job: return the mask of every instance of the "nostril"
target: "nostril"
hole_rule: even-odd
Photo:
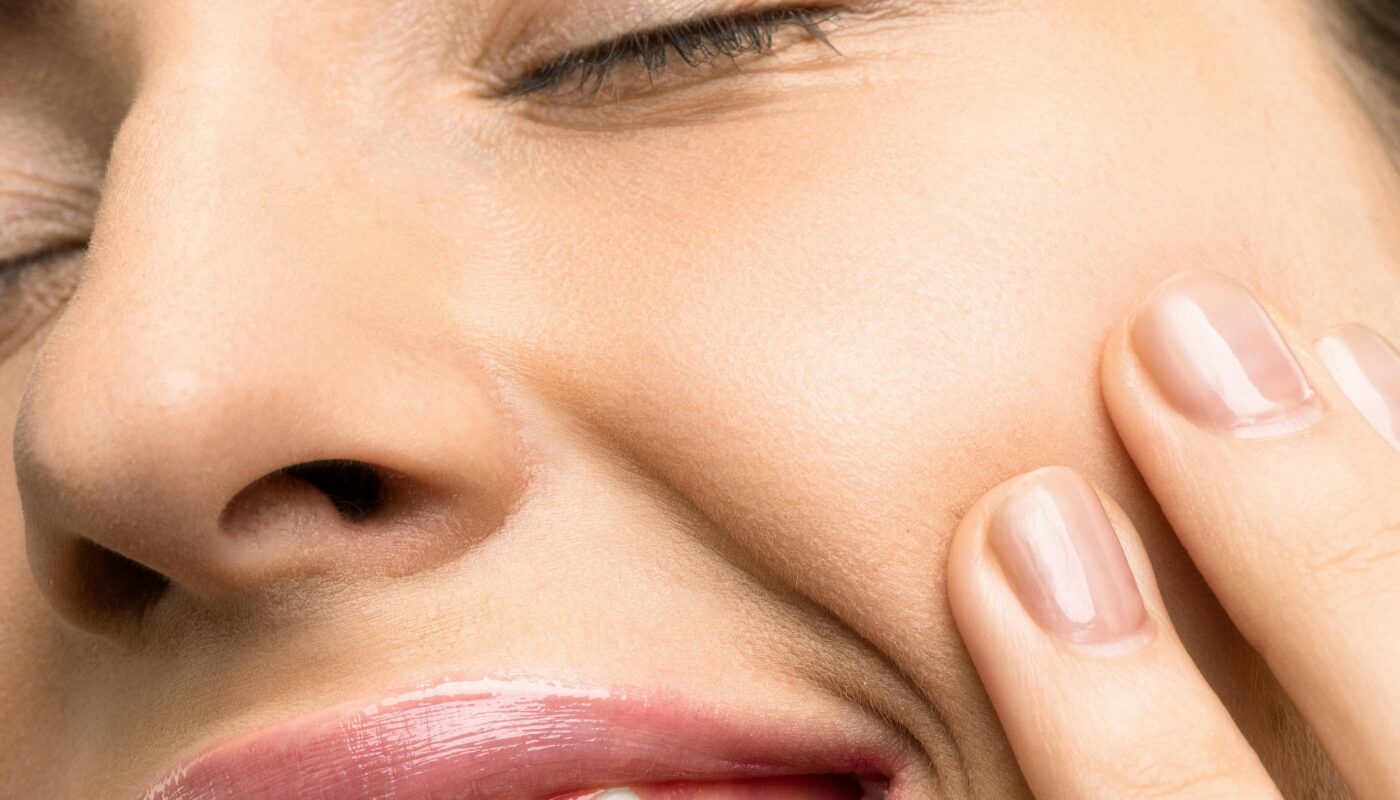
[[[111,619],[138,618],[164,595],[170,585],[170,578],[131,559],[88,540],[80,540],[75,545],[72,557],[73,573],[77,585],[91,595],[85,605],[101,617]]]
[[[385,500],[384,480],[379,470],[362,462],[350,460],[322,460],[295,465],[282,469],[283,473],[310,485],[326,496],[342,516],[351,521],[363,521],[374,515],[383,507]]]
[[[147,622],[147,615],[178,582],[200,596],[212,586],[218,591],[229,588],[229,572],[219,576],[189,565],[203,566],[197,560],[209,551],[195,551],[197,539],[191,538],[183,555],[163,553],[177,568],[168,575],[89,538],[67,536],[46,559],[55,566],[50,595],[78,626],[97,631],[118,631]],[[328,513],[316,496],[324,497],[341,517],[352,524],[365,522],[384,512],[402,488],[395,474],[355,460],[318,460],[279,469],[248,486],[227,504],[219,524],[234,533],[271,529],[278,520],[326,522]],[[116,538],[123,550],[142,556],[141,541]],[[303,516],[305,510],[318,508],[317,516]]]

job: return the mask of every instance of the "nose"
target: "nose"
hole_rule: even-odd
[[[43,592],[60,615],[80,628],[115,638],[139,629],[154,611],[194,606],[233,614],[254,613],[267,602],[363,578],[409,575],[458,556],[504,523],[524,487],[524,463],[489,361],[452,328],[462,313],[445,307],[421,272],[437,260],[410,216],[385,211],[392,188],[357,170],[355,159],[289,139],[284,156],[263,144],[264,133],[184,109],[191,130],[219,130],[219,137],[172,133],[170,105],[133,108],[112,152],[108,183],[80,289],[49,337],[32,373],[15,433],[15,455],[31,566]],[[338,186],[334,207],[327,207],[325,180]]]

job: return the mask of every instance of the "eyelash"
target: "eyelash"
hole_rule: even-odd
[[[834,8],[788,7],[737,15],[709,17],[631,34],[566,53],[536,68],[510,85],[502,95],[509,97],[520,97],[554,91],[576,77],[575,92],[596,94],[610,75],[620,67],[633,66],[643,69],[649,79],[666,70],[671,59],[678,58],[689,67],[697,67],[721,58],[735,59],[744,54],[767,54],[773,50],[775,35],[785,28],[795,27],[834,50],[822,26],[837,15]]]
[[[70,242],[57,245],[50,246],[34,252],[7,259],[0,259],[0,287],[8,279],[27,269],[44,265],[87,248],[87,242]]]

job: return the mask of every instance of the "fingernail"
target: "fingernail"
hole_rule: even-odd
[[[1132,343],[1138,357],[1169,402],[1198,425],[1222,433],[1249,438],[1281,435],[1308,428],[1320,419],[1325,409],[1267,312],[1245,288],[1229,278],[1214,273],[1194,273],[1176,277],[1156,289],[1140,311],[1132,326]]]
[[[1099,644],[1117,641],[1143,628],[1147,618],[1143,601],[1116,534],[1094,490],[1067,468],[1046,468],[1026,476],[1010,492],[990,520],[988,535],[990,547],[1022,604],[1042,629],[1070,643]]]
[[[1343,391],[1369,422],[1392,444],[1400,449],[1400,354],[1379,334],[1361,325],[1346,325],[1317,342],[1317,352]]]

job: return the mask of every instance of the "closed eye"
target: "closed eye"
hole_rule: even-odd
[[[773,51],[775,36],[786,29],[794,29],[830,47],[824,26],[839,13],[834,7],[783,7],[742,14],[706,17],[628,34],[566,53],[535,68],[513,81],[501,92],[501,96],[517,98],[554,92],[571,86],[572,91],[585,94],[596,93],[614,72],[622,68],[640,69],[651,79],[677,64],[691,69],[721,59],[732,61],[745,54],[769,54]]]

